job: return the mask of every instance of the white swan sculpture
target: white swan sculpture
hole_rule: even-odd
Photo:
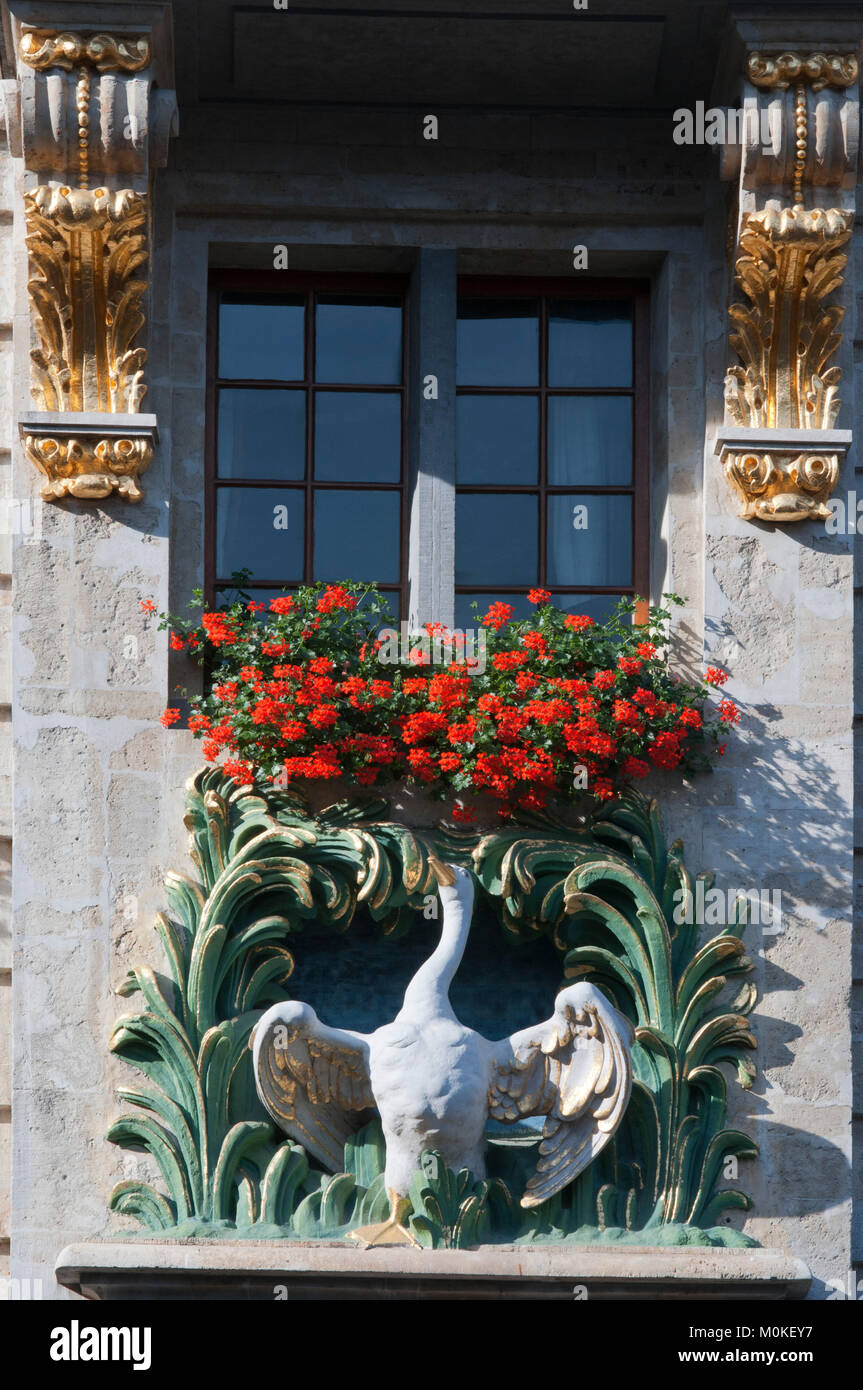
[[[567,1186],[596,1157],[619,1126],[630,1097],[632,1026],[593,985],[579,982],[558,993],[552,1018],[495,1043],[459,1023],[449,1002],[449,988],[463,955],[471,924],[474,882],[467,871],[432,860],[443,906],[443,925],[437,948],[412,979],[397,1018],[369,1035],[324,1026],[310,1006],[293,1000],[273,1006],[261,1017],[250,1039],[257,1090],[264,1105],[278,1125],[332,1171],[342,1171],[344,1142],[377,1108],[386,1142],[385,1180],[391,1206],[389,1220],[350,1233],[366,1245],[419,1244],[403,1223],[411,1207],[407,1193],[424,1151],[437,1150],[450,1170],[468,1169],[478,1178],[485,1177],[485,1130],[488,1117],[510,1124],[532,1115],[546,1116],[537,1167],[520,1202],[525,1208],[537,1205]]]

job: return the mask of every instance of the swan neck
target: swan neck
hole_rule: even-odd
[[[451,900],[445,905],[440,939],[435,950],[414,977],[406,992],[403,1007],[404,1012],[421,1006],[436,1011],[449,1011],[449,988],[463,957],[470,931],[473,896],[472,886],[469,882],[456,898]]]

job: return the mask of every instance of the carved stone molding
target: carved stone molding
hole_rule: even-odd
[[[30,412],[20,416],[19,427],[26,455],[47,480],[40,491],[44,501],[54,501],[69,497],[81,499],[103,499],[115,494],[127,501],[138,502],[144,497],[138,481],[151,463],[158,436],[156,417],[144,415],[87,414]]]
[[[176,103],[171,80],[170,7],[158,2],[127,7],[100,5],[96,30],[89,5],[70,3],[61,28],[44,22],[33,0],[9,0],[16,54],[20,132],[16,134],[28,175],[23,196],[31,273],[28,281],[33,331],[31,393],[47,427],[57,415],[100,417],[99,438],[88,431],[20,430],[28,458],[50,479],[42,494],[44,498],[121,496],[132,501],[142,496],[137,480],[152,458],[153,441],[130,435],[120,420],[140,414],[145,393],[145,333],[149,287],[149,233],[153,169],[166,160],[168,137],[176,128]]]
[[[793,85],[808,85],[816,92],[828,86],[844,89],[856,83],[858,79],[858,62],[855,54],[827,54],[819,52],[803,54],[788,51],[773,56],[756,52],[750,53],[747,60],[747,75],[754,85],[766,89],[786,89]]]
[[[844,309],[839,299],[854,222],[859,133],[859,63],[855,43],[821,48],[759,43],[748,46],[742,61],[742,145],[725,156],[723,174],[739,178],[730,235],[736,292],[729,306],[729,345],[737,359],[728,368],[725,384],[725,428],[759,432],[759,447],[721,448],[725,475],[744,500],[743,517],[779,522],[825,517],[844,451],[805,445],[806,432],[833,432],[839,414],[841,369],[838,363]]]
[[[742,500],[741,518],[775,523],[826,519],[832,514],[827,504],[838,480],[840,466],[850,446],[851,431],[825,430],[786,430],[729,428],[721,431],[716,446],[726,478]]]
[[[70,71],[77,66],[91,66],[101,72],[109,71],[137,72],[150,63],[150,45],[147,37],[131,38],[106,34],[83,35],[79,33],[32,29],[24,32],[19,43],[19,53],[23,62],[37,70],[58,67]]]

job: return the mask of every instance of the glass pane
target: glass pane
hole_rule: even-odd
[[[490,495],[460,494],[456,502],[456,585],[481,585],[485,588],[497,584],[533,586],[536,582],[538,573],[538,498],[533,495]]]
[[[455,626],[463,630],[477,626],[478,622],[489,610],[492,604],[501,601],[514,608],[513,621],[527,618],[536,612],[535,606],[528,602],[526,595],[512,594],[502,594],[498,592],[473,592],[471,593],[456,593],[455,598]],[[470,606],[475,600],[478,605],[478,615]]]
[[[457,335],[457,380],[459,385],[480,386],[538,386],[539,332],[538,307],[536,301],[483,299],[459,301]]]
[[[317,301],[316,330],[316,380],[320,382],[399,385],[402,378],[402,309],[400,300],[320,295]]]
[[[304,376],[304,304],[301,296],[279,297],[224,294],[221,301],[219,315],[219,376],[223,378],[273,380],[302,380]]]
[[[602,397],[567,396],[549,398],[548,482],[553,486],[577,485],[626,486],[632,482],[633,419],[631,397]]]
[[[554,587],[573,586],[628,586],[632,584],[632,497],[616,496],[561,494],[548,497],[547,580]]]
[[[317,392],[315,410],[315,477],[327,481],[399,482],[401,474],[401,396],[396,394],[341,392]]]
[[[592,617],[597,624],[603,623],[614,614],[621,595],[554,594],[551,602],[567,614],[580,614]]]
[[[218,474],[225,478],[272,478],[301,481],[305,474],[305,394],[303,390],[223,389],[219,393],[218,430]]]
[[[322,491],[316,490],[314,506],[314,574],[316,579],[330,582],[344,580],[398,583],[400,576],[400,515],[399,494],[395,492]]]
[[[549,305],[549,385],[553,387],[630,387],[632,383],[632,366],[633,344],[631,304],[621,301],[556,301]]]
[[[298,581],[303,576],[304,492],[298,489],[272,488],[219,488],[217,499],[217,575],[221,580],[230,579],[232,573],[244,568],[251,569],[253,580]]]
[[[538,399],[530,397],[494,395],[459,395],[457,401],[457,482],[465,484],[536,484],[538,480]]]

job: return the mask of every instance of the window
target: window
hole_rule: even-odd
[[[647,370],[647,290],[640,282],[515,281],[476,277],[459,281],[457,312],[449,280],[456,410],[454,447],[445,449],[454,490],[439,488],[421,523],[455,539],[455,623],[471,626],[474,600],[482,610],[499,597],[513,604],[519,618],[531,611],[525,595],[531,587],[548,588],[559,607],[604,619],[622,596],[649,594]],[[263,599],[302,583],[350,578],[378,582],[398,618],[409,615],[407,416],[420,402],[409,401],[405,278],[219,272],[213,281],[210,319],[206,593],[216,604],[238,568],[253,571],[254,597]],[[413,379],[421,391],[422,342],[414,347]]]
[[[388,593],[394,613],[404,612],[405,561],[403,492],[406,426],[404,284],[396,280],[358,282],[355,277],[316,277],[315,282],[291,280],[291,292],[276,294],[250,287],[249,277],[223,276],[215,281],[211,306],[208,525],[206,592],[216,603],[238,569],[252,570],[254,597],[264,599],[304,582],[350,578],[375,582]]]
[[[479,279],[460,282],[457,336],[456,553],[456,625],[469,625],[474,599],[484,608],[498,596],[515,605],[517,618],[527,614],[526,590],[537,585],[549,589],[560,607],[604,619],[622,596],[648,593],[646,518],[646,431],[644,418],[644,366],[640,340],[645,328],[645,294],[625,285],[573,287],[570,282],[549,288]]]

